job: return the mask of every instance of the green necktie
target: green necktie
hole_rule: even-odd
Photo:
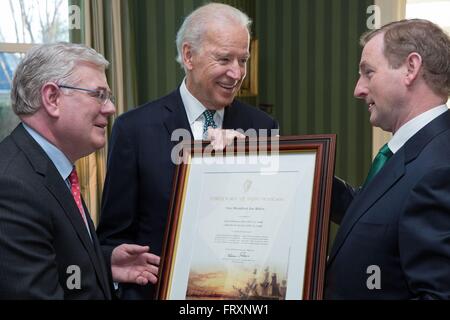
[[[216,111],[214,110],[205,110],[203,113],[205,119],[203,127],[203,134],[205,135],[208,129],[208,127],[217,128],[217,126],[215,122],[214,121],[214,115]]]
[[[371,168],[365,181],[363,187],[365,187],[382,168],[389,159],[393,154],[391,150],[389,148],[387,142],[379,151],[374,160],[372,164]]]

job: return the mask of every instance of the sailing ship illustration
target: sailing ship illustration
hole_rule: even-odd
[[[238,298],[242,300],[284,300],[286,295],[286,280],[282,280],[280,285],[278,281],[278,276],[275,272],[270,275],[269,267],[266,267],[263,274],[262,281],[258,283],[257,274],[257,269],[254,269],[252,278],[248,281],[243,288],[232,286],[238,292]]]

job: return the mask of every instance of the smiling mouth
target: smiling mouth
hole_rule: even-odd
[[[236,88],[237,84],[228,85],[226,84],[218,83],[220,87],[221,87],[227,90],[234,90],[232,89]]]
[[[376,103],[372,102],[368,104],[368,111],[372,111],[370,110],[376,105],[374,104]]]

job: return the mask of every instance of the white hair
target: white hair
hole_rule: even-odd
[[[186,70],[183,62],[182,53],[182,48],[184,43],[189,43],[194,52],[198,52],[202,44],[203,37],[207,30],[210,23],[234,23],[246,27],[250,35],[251,19],[244,13],[233,7],[225,4],[217,3],[210,3],[200,7],[187,16],[177,33],[176,40],[177,53],[176,61]]]

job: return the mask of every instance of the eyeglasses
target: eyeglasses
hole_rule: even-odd
[[[101,102],[104,106],[108,101],[108,100],[112,102],[114,105],[115,101],[115,98],[112,93],[112,92],[105,89],[100,89],[94,90],[82,88],[63,85],[58,85],[59,88],[61,88],[77,90],[88,92],[90,96],[96,98],[101,101]]]

